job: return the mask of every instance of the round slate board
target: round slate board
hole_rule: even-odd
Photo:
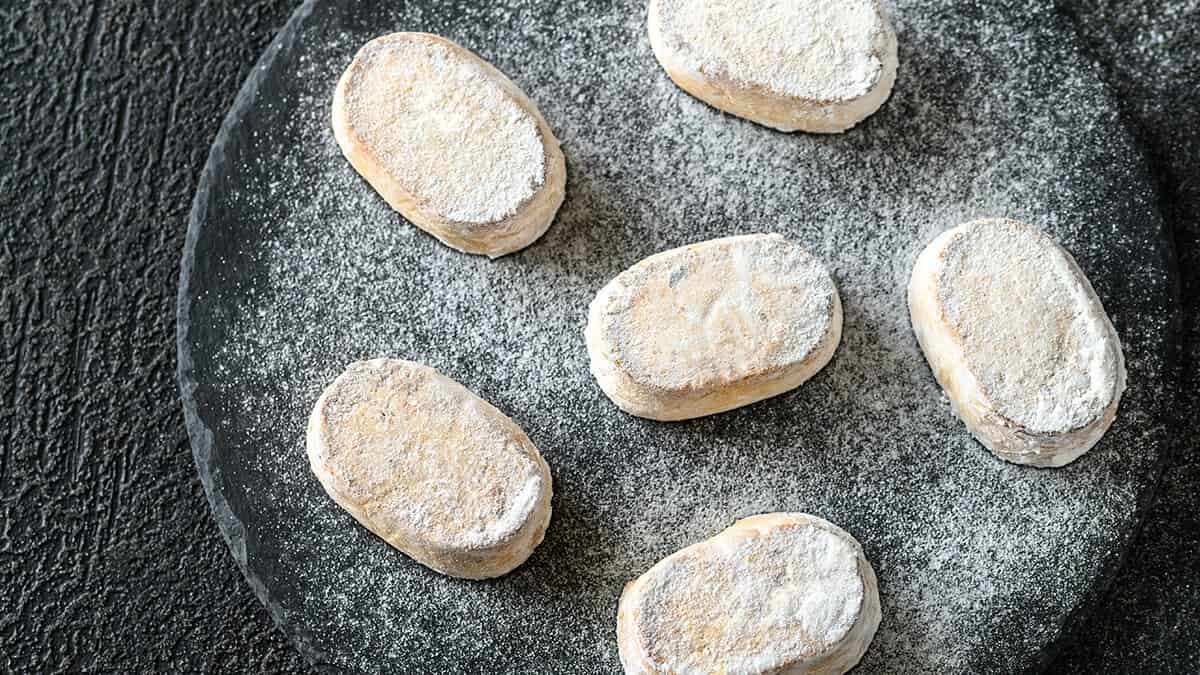
[[[901,67],[894,95],[880,112],[844,136],[785,135],[720,113],[679,91],[658,67],[646,42],[643,1],[550,3],[513,0],[498,3],[310,2],[301,7],[255,69],[221,130],[197,194],[183,261],[179,320],[180,380],[197,464],[221,529],[259,596],[310,661],[337,669],[416,672],[616,672],[615,609],[622,586],[662,557],[755,512],[806,511],[833,520],[860,539],[879,576],[884,620],[859,672],[1011,671],[1036,668],[1096,596],[1130,538],[1157,474],[1172,334],[1169,250],[1142,165],[1094,71],[1084,65],[1063,23],[1043,2],[913,1],[889,5],[899,32]],[[904,290],[915,254],[937,233],[969,218],[1000,214],[1034,222],[1062,242],[1089,275],[1123,339],[1131,380],[1115,426],[1092,452],[1064,470],[1040,470],[1003,463],[979,446],[952,415],[910,332]],[[528,432],[553,469],[554,515],[545,541],[525,565],[498,581],[468,582],[433,574],[371,535],[330,501],[309,471],[303,445],[306,415],[321,390],[350,360],[399,356],[431,364],[507,412]],[[657,423],[624,415],[602,395],[588,371],[582,332],[589,300],[613,275],[656,251],[718,236],[767,231],[786,233],[827,262],[841,290],[846,319],[843,341],[831,365],[796,391],[729,413],[683,423]],[[522,252],[494,261],[450,251],[391,211],[341,157],[327,122],[333,84],[363,41],[394,30],[425,30],[453,38],[503,69],[536,101],[563,144],[569,167],[567,200],[547,235]]]

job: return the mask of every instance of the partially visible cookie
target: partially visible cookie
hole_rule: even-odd
[[[585,335],[591,370],[605,394],[627,413],[658,420],[685,420],[735,408],[796,388],[829,362],[841,338],[842,312],[838,292],[824,265],[801,247],[774,233],[716,239],[663,252],[637,263],[607,284],[591,302]]]
[[[336,139],[349,162],[388,203],[410,221],[455,249],[495,257],[521,249],[539,238],[550,225],[564,197],[565,162],[558,142],[533,102],[500,71],[461,46],[438,36],[420,33],[396,33],[374,39],[361,48],[337,84],[332,104],[332,123]]]
[[[379,537],[424,565],[451,576],[475,579],[501,576],[524,562],[543,538],[550,516],[551,480],[547,464],[524,432],[510,418],[459,384],[424,365],[392,358],[353,363],[325,389],[310,415],[306,443],[312,470],[333,500]]]
[[[786,673],[839,674],[853,668],[865,653],[882,619],[876,577],[858,542],[843,530],[823,519],[801,513],[777,513],[744,518],[711,539],[687,547],[667,557],[626,587],[619,602],[617,624],[619,654],[626,673],[633,675],[724,673],[731,675],[750,675]]]
[[[934,375],[947,394],[955,413],[964,421],[971,433],[996,455],[1011,462],[1041,466],[1062,466],[1076,459],[1096,444],[1114,420],[1127,376],[1120,341],[1093,288],[1070,255],[1045,234],[1030,225],[1007,219],[986,219],[967,223],[942,233],[919,255],[909,284],[908,297],[913,328]]]
[[[648,27],[652,51],[671,79],[691,95],[729,113],[784,131],[835,133],[847,130],[875,112],[890,95],[898,67],[897,41],[891,22],[878,0],[649,0]]]

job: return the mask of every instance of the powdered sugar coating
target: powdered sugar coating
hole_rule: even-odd
[[[767,2],[740,0],[655,0],[666,42],[694,71],[740,83],[761,86],[781,95],[827,102],[847,101],[861,96],[873,88],[883,76],[885,36],[890,30],[878,0],[778,0]]]
[[[520,106],[483,65],[465,58],[450,45],[412,33],[388,36],[368,43],[356,56],[357,63],[346,91],[346,119],[389,173],[428,208],[449,220],[470,223],[491,223],[511,215],[543,185],[545,177],[545,147],[534,116]]]
[[[351,364],[325,391],[313,413],[309,429],[308,452],[315,471],[324,476],[326,488],[355,507],[371,528],[386,539],[410,542],[419,549],[478,551],[502,546],[517,536],[536,517],[544,492],[549,495],[538,452],[518,427],[467,389],[425,366],[400,360],[379,359]]]
[[[611,293],[604,296],[602,331],[604,341],[614,344],[632,378],[647,385],[662,389],[705,388],[711,378],[734,380],[756,374],[745,370],[777,371],[803,361],[827,334],[835,305],[836,288],[822,264],[798,246],[777,235],[750,235],[711,241],[660,253],[631,267],[611,282]]]
[[[1057,638],[1128,540],[1164,438],[1160,403],[1169,399],[1170,277],[1167,250],[1141,165],[1112,104],[1048,4],[1032,0],[989,3],[909,0],[889,6],[905,51],[899,86],[870,124],[841,137],[789,136],[714,112],[663,77],[646,39],[644,1],[552,3],[508,0],[495,3],[318,3],[265,71],[270,86],[247,98],[217,161],[219,181],[205,197],[188,311],[199,410],[215,441],[199,461],[211,467],[218,517],[262,597],[311,660],[359,671],[614,673],[619,667],[612,623],[622,586],[670,553],[712,535],[742,516],[771,511],[817,512],[857,535],[878,573],[885,619],[858,673],[1024,671],[1039,664],[1039,650]],[[903,291],[917,254],[938,232],[985,215],[1008,215],[1041,227],[1075,254],[1125,341],[1131,384],[1117,422],[1096,448],[1064,470],[1046,472],[1007,464],[985,452],[951,414],[912,334]],[[322,388],[351,361],[383,354],[426,362],[494,404],[525,429],[554,470],[554,523],[530,560],[502,580],[477,585],[444,578],[406,560],[334,506],[308,471],[303,450],[304,420]],[[569,191],[555,227],[533,246],[497,262],[459,254],[395,220],[395,214],[344,162],[328,126],[330,94],[350,55],[379,31],[400,28],[443,34],[488,58],[536,96],[569,158]],[[772,230],[804,245],[829,268],[842,296],[846,325],[836,357],[798,392],[709,418],[667,425],[619,414],[594,383],[582,338],[588,300],[620,271],[659,251],[716,237]]]
[[[625,412],[650,419],[676,421],[722,412],[780,394],[801,385],[827,364],[840,342],[843,317],[838,292],[823,265],[804,249],[778,235],[742,235],[705,241],[655,254],[621,273],[599,291],[589,305],[585,337],[590,369],[604,393]]]
[[[771,514],[744,519],[717,535],[666,557],[636,580],[623,594],[618,620],[623,622],[622,651],[626,672],[642,672],[642,663],[653,673],[707,673],[842,672],[857,662],[879,623],[879,609],[874,577],[858,543],[844,531],[822,519],[800,514]]]
[[[959,228],[946,246],[937,278],[937,291],[947,319],[960,337],[967,365],[976,376],[982,389],[1001,415],[1033,433],[1064,433],[1093,423],[1119,394],[1123,383],[1119,341],[1088,283],[1067,253],[1041,231],[1011,219],[980,220]]]

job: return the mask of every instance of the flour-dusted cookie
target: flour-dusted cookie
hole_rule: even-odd
[[[691,95],[729,113],[784,131],[835,133],[847,130],[875,112],[890,95],[898,67],[897,40],[889,18],[877,0],[649,0],[648,29],[652,51],[673,81]]]
[[[335,136],[347,160],[396,211],[449,246],[463,251],[496,257],[524,248],[541,236],[550,225],[564,197],[565,161],[558,142],[534,104],[504,74],[466,49],[441,37],[420,33],[396,33],[374,39],[363,46],[336,85],[331,117]]]
[[[378,536],[424,565],[451,576],[475,579],[501,576],[524,562],[543,538],[550,516],[551,478],[546,462],[524,432],[507,416],[459,384],[424,365],[392,358],[353,363],[325,389],[310,415],[306,445],[312,469],[332,499]]]
[[[842,312],[838,291],[824,266],[801,247],[775,234],[726,237],[654,254],[618,275],[598,293],[590,306],[585,335],[591,370],[605,394],[627,413],[658,420],[681,420],[725,411],[788,391],[810,378],[830,360],[841,338]]]
[[[800,513],[775,513],[744,518],[712,538],[673,553],[626,587],[619,602],[617,626],[619,654],[626,673],[633,675],[725,673],[731,675],[794,673],[833,674],[846,672],[860,661],[882,620],[875,574],[857,541],[845,531],[823,519]]]
[[[986,219],[967,223],[940,234],[918,257],[907,292],[913,329],[935,376],[947,394],[953,409],[974,436],[999,457],[1016,463],[1040,466],[1062,466],[1078,458],[1097,442],[1113,422],[1127,377],[1119,339],[1092,287],[1071,256],[1053,240],[1032,226],[1008,219]]]

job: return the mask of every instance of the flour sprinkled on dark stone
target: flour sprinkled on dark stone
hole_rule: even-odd
[[[357,671],[616,672],[615,613],[621,587],[667,554],[717,533],[742,516],[769,511],[803,511],[832,520],[859,539],[878,574],[884,619],[858,673],[1031,669],[1097,593],[1128,541],[1159,464],[1170,294],[1167,248],[1140,162],[1106,94],[1051,8],[1033,1],[889,4],[901,47],[899,77],[892,98],[878,113],[844,136],[785,135],[720,113],[683,93],[659,70],[645,38],[643,1],[548,3],[516,0],[491,5],[382,3],[348,9],[335,2],[305,8],[241,96],[198,199],[182,312],[187,346],[181,355],[197,457],[224,531],[260,596],[312,661]],[[1115,323],[1128,359],[1129,387],[1115,425],[1092,452],[1064,470],[1046,471],[1008,465],[979,446],[951,413],[910,332],[904,290],[915,255],[941,230],[981,216],[1009,216],[1041,227],[1076,257]],[[303,446],[305,416],[323,387],[351,361],[382,355],[427,362],[494,404],[526,430],[553,470],[554,515],[544,543],[522,567],[500,580],[478,583],[448,579],[422,568],[370,534],[329,500],[307,468]],[[327,118],[333,85],[359,45],[396,29],[441,33],[493,62],[535,99],[563,145],[569,168],[567,200],[547,235],[525,250],[496,262],[454,252],[394,214],[339,155]],[[845,304],[844,340],[830,365],[793,392],[733,412],[666,425],[624,415],[605,398],[588,371],[582,333],[589,299],[613,276],[654,252],[705,239],[750,232],[780,232],[829,265]]]

